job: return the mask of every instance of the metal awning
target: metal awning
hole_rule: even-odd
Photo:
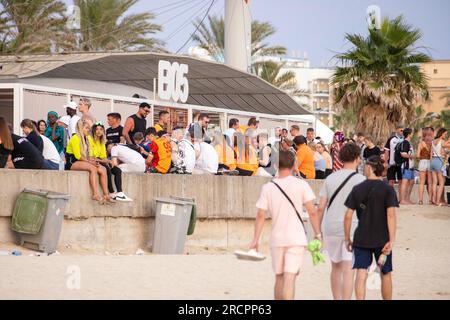
[[[107,52],[105,53],[85,53],[46,55],[9,56],[0,56],[0,80],[28,78],[58,78],[94,80],[128,85],[153,91],[153,79],[158,77],[158,64],[159,60],[182,63],[189,65],[189,72],[187,76],[189,83],[189,93],[188,104],[214,107],[218,108],[276,115],[302,115],[310,113],[295,102],[289,95],[258,77],[252,74],[243,72],[222,64],[186,56],[143,52]]]

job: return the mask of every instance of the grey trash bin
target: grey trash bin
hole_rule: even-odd
[[[31,249],[53,254],[56,251],[59,239],[66,206],[70,195],[44,190],[24,189],[17,202],[12,221],[12,229],[18,233],[19,237],[20,245]],[[34,231],[27,230],[27,224],[35,222],[28,216],[33,214],[33,209],[37,206],[33,203],[45,204],[40,208],[44,210],[41,225],[36,225]]]
[[[156,208],[155,225],[152,246],[152,252],[159,254],[183,254],[192,210],[194,203],[191,199],[178,198],[173,197],[169,198],[156,198]]]

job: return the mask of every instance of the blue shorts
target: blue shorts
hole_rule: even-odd
[[[372,264],[373,255],[377,262],[382,252],[382,247],[369,249],[367,248],[361,248],[353,246],[353,269],[368,269]],[[386,261],[384,265],[381,270],[382,274],[387,274],[393,271],[392,264],[392,251],[387,257]]]
[[[408,169],[403,169],[402,174],[403,179],[408,180],[413,180],[415,179],[414,170]]]
[[[432,157],[430,164],[430,170],[436,172],[442,172],[442,168],[444,165],[444,164],[443,160],[439,157]]]

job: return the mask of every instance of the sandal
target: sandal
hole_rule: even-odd
[[[94,195],[96,196],[92,196],[92,200],[97,201],[100,205],[104,205],[105,203],[105,202],[104,198],[99,195]]]
[[[418,205],[423,205],[423,201],[418,201]]]
[[[116,202],[116,201],[112,199],[108,196],[104,196],[104,197],[103,201],[107,204],[115,204]]]

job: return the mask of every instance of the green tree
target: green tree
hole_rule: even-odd
[[[201,22],[201,20],[197,20],[194,24],[197,28],[198,25],[198,31],[192,38],[200,47],[208,51],[211,56],[216,60],[220,62],[224,62],[225,32],[224,17],[212,16],[208,16],[208,22]],[[267,39],[275,33],[276,29],[268,22],[262,22],[255,20],[251,22],[251,54],[253,60],[258,57],[272,55],[282,55],[286,54],[286,48],[281,46],[271,46],[267,43]]]
[[[150,36],[162,30],[160,26],[151,22],[155,16],[150,12],[145,12],[126,15],[126,12],[138,2],[138,0],[74,0],[74,4],[79,7],[81,12],[80,29],[78,32],[78,49],[85,51],[124,50],[149,50],[162,48],[163,42]]]
[[[421,37],[421,32],[404,22],[402,15],[392,20],[384,18],[379,29],[369,28],[369,33],[367,37],[355,34],[347,34],[346,39],[352,44],[352,48],[346,52],[336,56],[341,63],[331,80],[335,88],[333,97],[338,108],[342,110],[350,110],[357,115],[356,131],[362,131],[372,135],[377,140],[387,138],[394,129],[396,122],[409,122],[414,116],[415,108],[421,100],[426,100],[429,96],[427,79],[420,67],[421,63],[429,62],[431,58],[427,55],[417,51],[416,44]]]
[[[0,52],[8,54],[47,53],[53,51],[57,51],[70,49],[73,45],[73,37],[71,37],[66,28],[65,5],[62,1],[52,0],[0,0]]]

